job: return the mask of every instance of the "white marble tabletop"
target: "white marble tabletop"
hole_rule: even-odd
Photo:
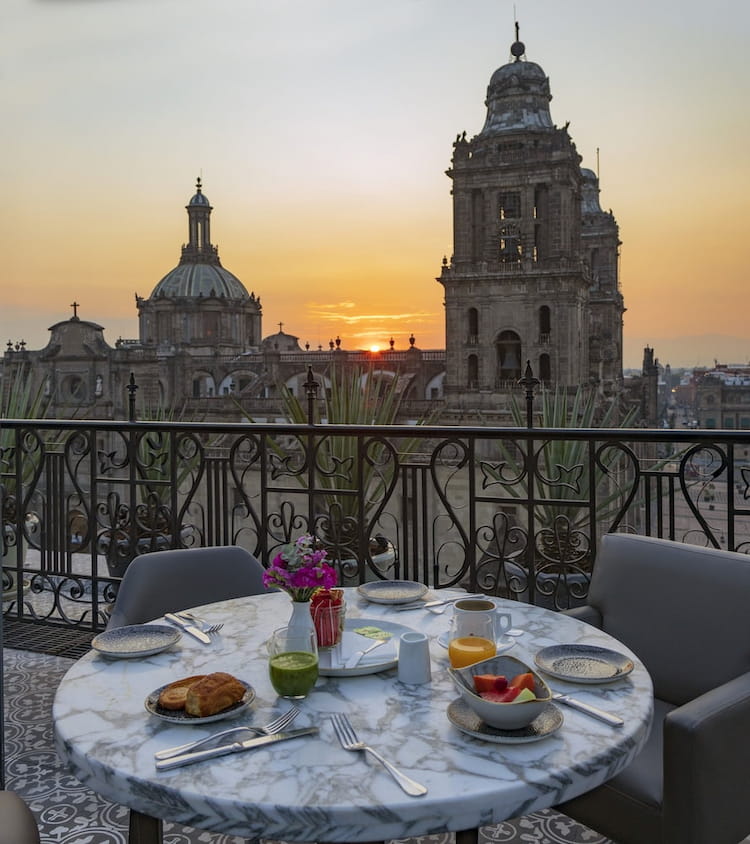
[[[622,716],[626,726],[616,729],[566,707],[562,729],[538,742],[522,744],[489,743],[465,734],[451,724],[445,712],[457,695],[447,673],[447,652],[436,639],[449,626],[450,610],[440,616],[425,610],[398,613],[390,606],[368,603],[352,589],[347,590],[347,617],[392,620],[430,635],[432,683],[409,687],[398,682],[396,669],[361,677],[320,677],[294,726],[319,725],[319,736],[301,738],[169,771],[156,772],[153,752],[242,723],[262,725],[289,706],[274,693],[268,678],[265,644],[271,630],[284,624],[290,613],[289,597],[281,593],[238,599],[200,608],[202,617],[226,624],[208,647],[186,635],[168,651],[140,659],[108,659],[92,651],[71,667],[56,692],[53,713],[58,751],[81,782],[107,798],[153,817],[233,835],[297,841],[373,841],[474,828],[557,804],[595,787],[625,767],[646,741],[652,716],[652,688],[649,674],[629,650],[611,637],[574,619],[520,602],[502,602],[513,613],[513,626],[524,631],[508,653],[533,665],[534,654],[546,645],[581,642],[613,648],[634,658],[635,671],[621,680],[603,685],[578,686],[549,678],[551,686]],[[152,690],[181,677],[218,670],[229,672],[252,684],[258,696],[239,718],[202,725],[172,725],[146,712],[143,701]],[[341,749],[326,714],[347,711],[360,737],[430,790],[425,797],[407,797],[379,764],[364,754]]]

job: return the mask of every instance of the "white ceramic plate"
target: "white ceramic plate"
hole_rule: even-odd
[[[633,670],[634,664],[630,658],[618,652],[598,646],[582,644],[562,644],[547,647],[538,652],[535,657],[535,663],[539,669],[556,678],[583,684],[599,684],[621,679]]]
[[[449,704],[447,711],[448,718],[453,725],[462,732],[485,741],[509,744],[515,744],[539,741],[555,733],[562,725],[564,720],[562,712],[556,705],[550,703],[544,709],[529,725],[520,729],[510,730],[499,729],[486,724],[461,698],[457,698]]]
[[[514,644],[513,640],[509,641],[502,639],[497,641],[496,646],[498,647],[495,655],[499,655],[509,650]],[[448,649],[450,632],[448,631],[444,631],[437,637],[437,641],[440,646],[446,649]]]
[[[428,592],[428,586],[417,582],[396,580],[382,580],[360,585],[357,590],[362,597],[371,602],[381,604],[404,604],[416,601],[423,597]]]
[[[127,625],[106,631],[94,637],[91,642],[91,647],[102,655],[113,658],[133,658],[142,657],[158,653],[173,645],[180,639],[182,634],[172,626],[158,624]]]
[[[161,719],[172,723],[183,724],[203,724],[234,717],[244,711],[255,698],[255,691],[250,685],[241,680],[246,689],[245,694],[237,703],[226,709],[213,715],[202,717],[189,715],[183,710],[169,710],[159,706],[158,699],[161,692],[169,683],[156,689],[148,695],[145,701],[145,707],[148,712]]]
[[[337,655],[334,648],[319,651],[319,676],[342,677],[350,677],[378,673],[395,667],[398,662],[398,639],[405,632],[415,632],[414,629],[401,624],[383,619],[353,618],[349,617],[345,619],[344,636],[356,636],[360,641],[352,650],[363,649],[376,640],[353,633],[356,629],[370,626],[378,628],[392,634],[391,638],[392,644],[385,645],[364,656],[362,660],[355,668],[331,667],[331,660]],[[380,651],[386,647],[387,651],[381,655]],[[347,646],[351,645],[348,640]]]

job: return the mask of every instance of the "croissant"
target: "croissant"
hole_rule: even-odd
[[[190,715],[203,717],[215,714],[224,710],[241,700],[246,690],[245,685],[232,675],[222,672],[216,672],[205,676],[194,683],[188,686],[185,703],[185,711]]]
[[[172,710],[181,710],[185,708],[186,699],[189,687],[193,684],[203,679],[207,675],[194,675],[171,683],[163,688],[159,695],[158,704],[165,709]]]

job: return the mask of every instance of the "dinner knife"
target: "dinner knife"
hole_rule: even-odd
[[[163,760],[155,760],[155,766],[157,770],[167,770],[188,765],[209,759],[252,749],[274,743],[309,735],[316,735],[319,731],[318,727],[308,727],[235,742],[204,750],[190,752]]]
[[[201,642],[205,644],[210,644],[211,640],[209,636],[197,627],[186,621],[171,613],[165,613],[165,619],[175,624]]]
[[[608,724],[615,727],[622,727],[624,723],[623,719],[618,716],[611,714],[592,705],[583,702],[564,694],[553,692],[552,697],[555,700],[587,714]]]
[[[403,605],[394,607],[395,611],[406,611],[440,606],[469,598],[485,597],[484,595],[465,594],[447,599],[438,600],[427,602],[420,602],[407,605]]]

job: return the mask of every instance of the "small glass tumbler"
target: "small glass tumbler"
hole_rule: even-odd
[[[311,607],[311,613],[317,638],[318,648],[328,648],[336,646],[341,640],[343,634],[346,609],[345,601],[341,598],[339,604],[321,602]]]
[[[462,668],[496,655],[497,650],[493,619],[487,613],[472,613],[454,614],[451,624],[449,636],[449,658],[452,668]]]
[[[271,684],[279,696],[291,699],[300,699],[306,697],[315,685],[318,677],[318,655],[315,631],[300,631],[285,627],[274,631],[269,642],[269,673]]]

